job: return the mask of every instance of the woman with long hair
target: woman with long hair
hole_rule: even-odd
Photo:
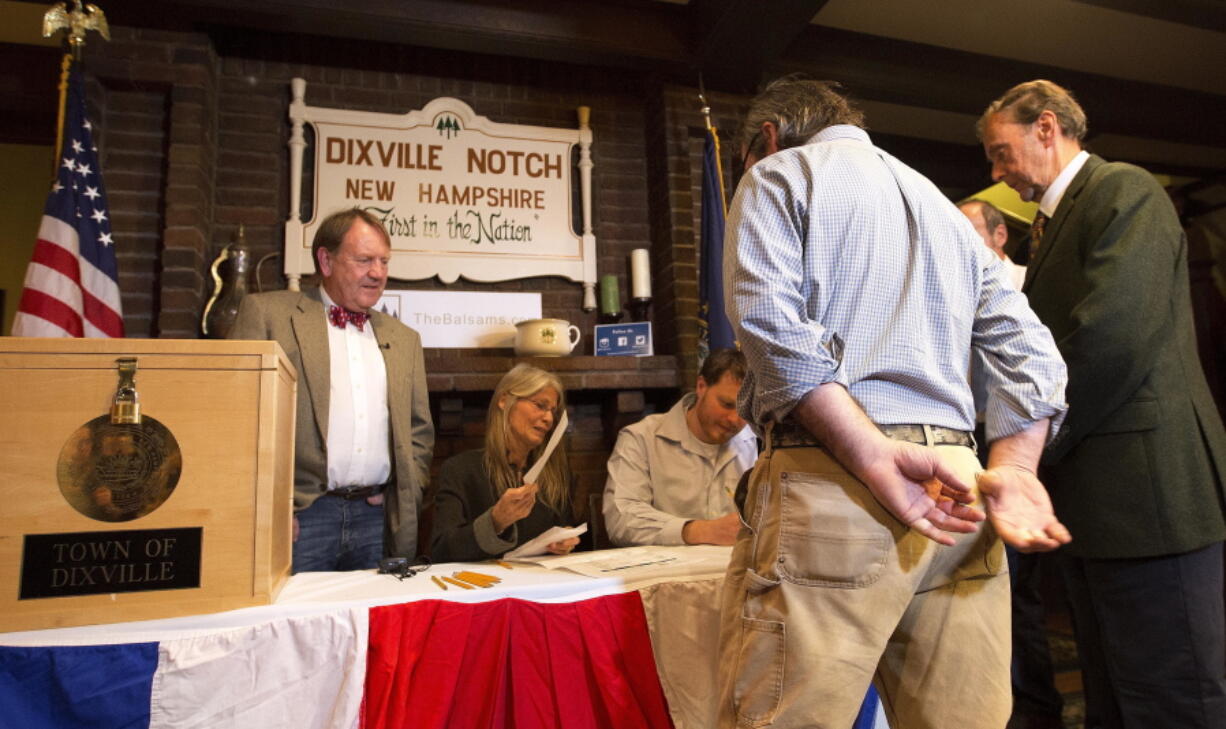
[[[572,524],[571,477],[563,445],[557,447],[534,483],[523,484],[524,474],[540,457],[565,406],[564,389],[556,374],[522,363],[511,369],[498,383],[488,409],[484,448],[455,455],[444,463],[439,472],[430,555],[435,562],[484,560],[508,552],[554,526]],[[579,541],[574,538],[549,544],[550,553],[568,554]]]

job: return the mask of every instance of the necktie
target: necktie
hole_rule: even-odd
[[[1044,230],[1049,217],[1041,212],[1038,212],[1033,220],[1030,231],[1029,256],[1028,265],[1033,264],[1040,245]]]
[[[339,306],[332,305],[329,310],[329,319],[331,324],[339,328],[344,329],[348,323],[352,323],[360,331],[364,331],[364,325],[369,318],[369,314],[364,312],[357,312],[349,311]]]

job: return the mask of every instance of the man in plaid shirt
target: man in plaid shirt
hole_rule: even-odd
[[[1024,551],[1051,550],[1070,540],[1035,473],[1039,452],[1063,419],[1066,370],[1053,341],[964,216],[929,181],[870,143],[861,114],[827,83],[789,78],[774,82],[752,102],[741,139],[747,170],[734,199],[727,227],[725,276],[729,315],[750,364],[741,394],[741,413],[762,432],[766,445],[740,502],[745,525],[737,540],[725,585],[721,642],[722,725],[850,727],[870,679],[876,683],[892,727],[1003,727],[1010,716],[1009,590],[1001,539]],[[985,355],[989,468],[980,474],[971,434],[976,418],[967,377],[972,347]]]

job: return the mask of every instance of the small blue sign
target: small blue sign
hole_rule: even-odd
[[[636,323],[599,325],[595,326],[594,341],[594,351],[597,356],[649,356],[653,354],[651,326],[650,322],[634,322]]]

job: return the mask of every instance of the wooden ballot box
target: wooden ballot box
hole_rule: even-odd
[[[0,617],[0,632],[201,614],[270,603],[288,577],[291,561],[293,454],[297,373],[276,342],[181,340],[0,338]]]

